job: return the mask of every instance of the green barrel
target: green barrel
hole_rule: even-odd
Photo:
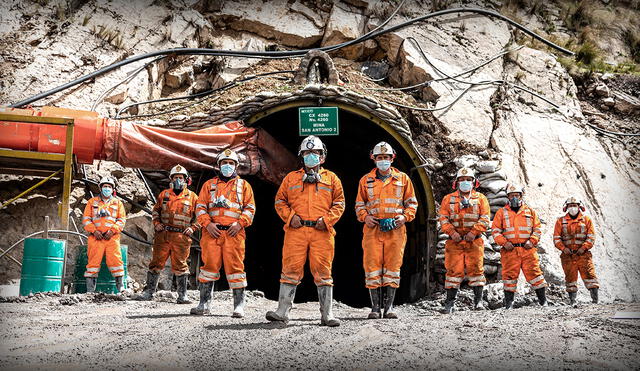
[[[20,283],[20,296],[26,296],[32,293],[45,292],[60,292],[63,272],[63,268],[65,253],[66,241],[58,240],[35,238],[29,238],[25,240]]]
[[[86,280],[84,276],[88,260],[87,249],[87,245],[80,245],[74,272],[74,287],[75,293],[86,293]],[[106,264],[106,258],[103,257],[98,277],[96,288],[96,292],[117,293],[115,281]],[[124,285],[127,286],[128,268],[128,257],[127,259],[128,246],[122,244],[120,245],[124,268]]]

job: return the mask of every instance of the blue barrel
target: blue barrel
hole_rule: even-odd
[[[64,259],[65,259],[66,241],[62,240],[58,240],[35,238],[29,238],[25,240],[20,283],[20,296],[27,296],[32,293],[45,292],[60,292],[62,280]]]
[[[86,280],[84,276],[88,260],[87,249],[87,245],[81,245],[79,248],[74,274],[74,293],[86,293]],[[113,293],[117,293],[114,277],[111,274],[106,264],[106,258],[103,257],[97,281],[96,292]],[[122,244],[120,245],[124,269],[124,285],[126,288],[128,273],[128,246]]]

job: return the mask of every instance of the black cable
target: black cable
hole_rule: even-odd
[[[202,101],[195,102],[191,104],[180,107],[163,112],[150,114],[134,115],[120,118],[120,115],[123,111],[133,106],[137,106],[147,104],[163,102],[196,98],[203,97],[203,98],[216,92],[228,89],[240,83],[259,78],[277,74],[294,73],[294,70],[287,70],[283,71],[273,71],[254,75],[250,75],[240,80],[235,80],[215,89],[210,89],[206,91],[189,95],[176,97],[162,98],[140,102],[135,102],[127,105],[119,109],[115,116],[112,118],[117,119],[127,119],[141,117],[148,117],[155,116],[180,110],[199,103]]]
[[[160,56],[179,55],[202,55],[236,57],[268,59],[279,59],[303,56],[312,49],[306,49],[291,51],[275,51],[265,52],[243,51],[230,51],[201,48],[172,48],[133,56],[100,69],[57,87],[15,103],[9,106],[15,108],[24,106],[66,89],[128,64],[141,60]],[[576,55],[573,52],[545,39],[522,25],[494,11],[476,8],[454,8],[430,13],[382,30],[374,30],[356,39],[331,46],[322,47],[315,49],[327,52],[350,46],[408,26],[414,23],[424,21],[431,18],[456,13],[475,13],[489,17],[493,17],[508,23],[536,39],[544,44],[571,56]]]

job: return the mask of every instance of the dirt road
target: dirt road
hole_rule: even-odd
[[[297,304],[292,312],[292,321],[286,326],[269,323],[264,319],[265,311],[276,307],[276,303],[251,292],[247,300],[247,318],[232,320],[230,292],[215,292],[213,315],[203,317],[189,316],[190,305],[176,305],[164,297],[152,302],[114,301],[104,297],[76,296],[83,300],[77,303],[70,296],[33,298],[24,303],[12,302],[0,303],[0,369],[24,368],[55,369],[105,368],[110,369],[349,369],[511,369],[525,367],[539,369],[640,369],[640,320],[614,320],[609,318],[617,311],[640,311],[640,304],[583,305],[577,308],[532,306],[513,310],[462,311],[449,316],[411,305],[399,306],[400,320],[365,320],[368,309],[355,309],[337,303],[334,314],[342,320],[342,326],[335,328],[319,327],[318,303]],[[193,290],[190,295],[194,300],[198,292]]]

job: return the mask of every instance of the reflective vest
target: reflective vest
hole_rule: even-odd
[[[158,197],[158,200],[153,209],[152,218],[154,224],[160,223],[164,225],[180,228],[187,228],[194,225],[195,209],[197,201],[197,195],[193,192],[185,188],[178,196],[170,189],[162,191]]]
[[[488,200],[484,195],[476,191],[472,191],[466,208],[462,206],[463,199],[460,195],[459,191],[446,195],[443,199],[441,206],[439,219],[442,231],[448,234],[452,234],[455,231],[463,236],[471,230],[475,230],[477,235],[485,231],[489,228],[490,219],[489,215],[490,211]]]
[[[406,174],[394,168],[391,168],[391,175],[383,181],[375,176],[378,174],[376,168],[359,180],[359,191],[356,200],[355,209],[359,221],[363,221],[367,214],[380,219],[385,218],[392,218],[399,215],[404,215],[407,222],[413,221],[418,207],[418,203],[415,193],[412,182]]]
[[[581,248],[590,249],[593,245],[595,241],[595,234],[593,228],[593,224],[590,218],[586,215],[581,213],[573,220],[568,214],[562,217],[558,218],[554,231],[554,244],[560,249],[566,248],[577,249]]]
[[[508,241],[514,243],[523,243],[529,240],[535,245],[540,239],[541,233],[540,226],[540,222],[536,214],[531,208],[523,204],[517,213],[510,208],[510,206],[506,206],[496,213],[492,227],[492,234],[497,244],[502,245]],[[502,241],[501,237],[507,239]]]
[[[124,229],[126,216],[123,203],[114,197],[105,202],[104,202],[100,196],[91,198],[88,202],[83,215],[83,223],[84,229],[90,233],[92,233],[96,230],[101,232],[105,232],[113,228],[115,232],[120,232]]]
[[[211,221],[225,225],[229,225],[237,221],[244,227],[252,224],[256,208],[253,193],[250,184],[239,177],[232,179],[227,182],[215,177],[204,184],[200,192],[196,208],[196,215],[201,225],[205,226]]]

